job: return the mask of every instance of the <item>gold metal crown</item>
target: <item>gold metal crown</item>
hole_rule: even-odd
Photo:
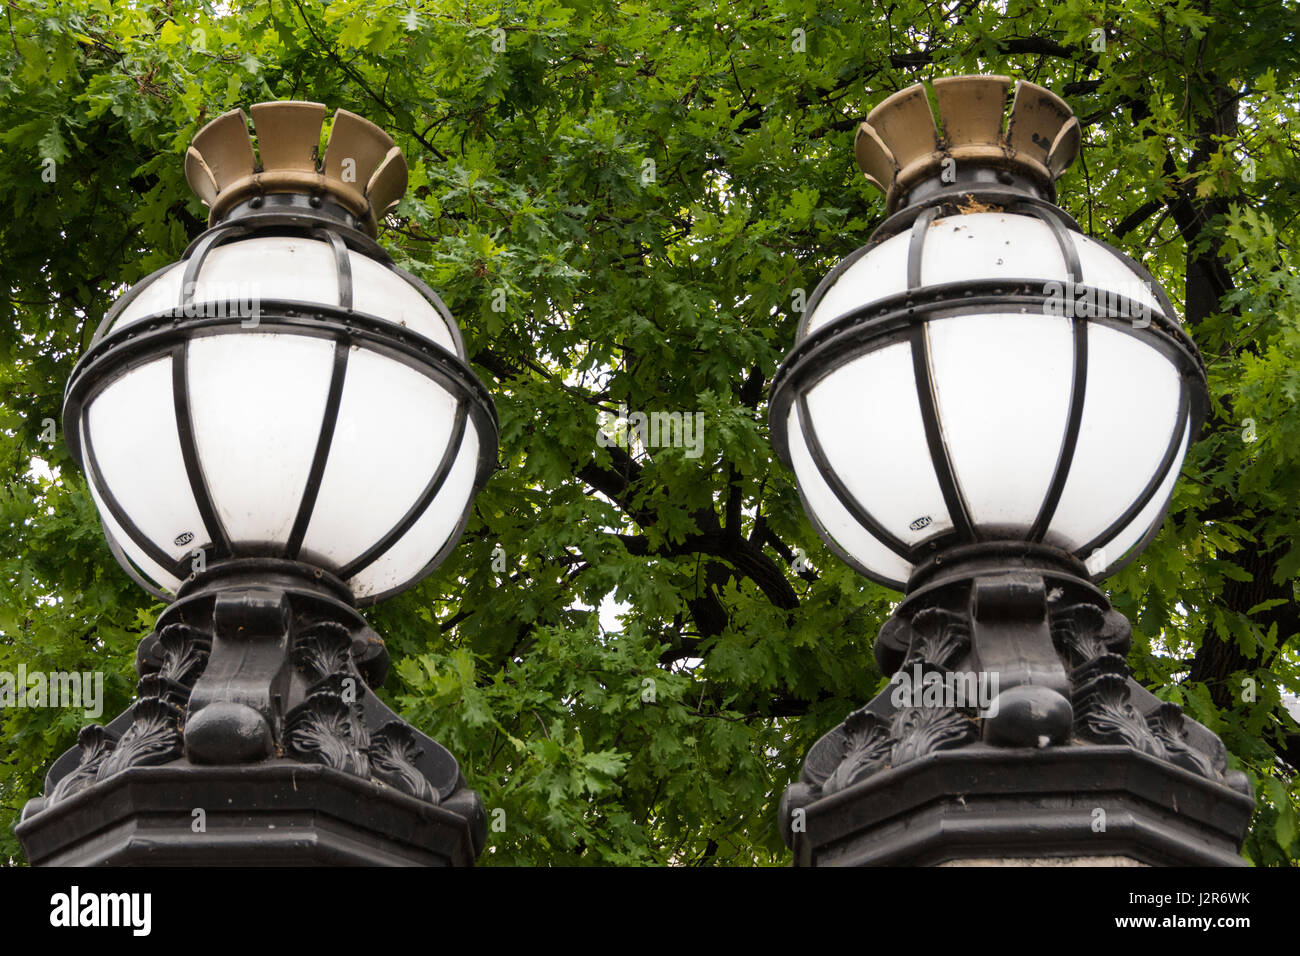
[[[932,84],[941,130],[936,124],[924,84],[918,84],[895,93],[875,107],[857,131],[854,147],[858,165],[869,181],[886,193],[887,212],[894,213],[908,193],[919,183],[942,175],[946,161],[1005,169],[1029,177],[1048,191],[1077,155],[1081,141],[1081,126],[1064,100],[1041,86],[1022,80],[1016,83],[1015,96],[1004,131],[1003,122],[1010,77],[974,75],[935,79]]]
[[[377,231],[377,222],[404,194],[407,182],[407,166],[400,149],[382,128],[347,110],[337,109],[322,163],[318,164],[320,133],[328,107],[320,103],[297,101],[257,103],[250,108],[257,138],[257,155],[249,134],[248,119],[241,108],[230,111],[211,121],[197,133],[186,155],[185,174],[194,193],[211,209],[209,224],[220,222],[234,206],[255,196],[276,193],[313,193],[333,199],[354,215],[373,238]]]

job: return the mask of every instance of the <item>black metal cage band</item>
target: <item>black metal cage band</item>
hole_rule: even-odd
[[[357,219],[342,206],[327,197],[295,193],[269,193],[253,197],[233,207],[222,220],[210,223],[208,230],[198,236],[183,255],[187,257],[208,232],[230,226],[239,226],[252,234],[309,236],[320,228],[336,232],[350,248],[384,264],[391,264],[391,257],[375,239],[357,227]]]
[[[1083,234],[1080,225],[1061,209],[1043,200],[1017,193],[995,190],[966,190],[956,195],[936,196],[915,206],[910,206],[886,220],[871,235],[866,245],[860,247],[838,262],[824,277],[807,300],[796,334],[796,343],[807,336],[811,317],[828,291],[853,265],[883,242],[911,229],[918,217],[933,210],[935,219],[972,214],[971,203],[1002,204],[1005,208],[990,210],[1015,215],[1032,215],[1052,225],[1059,225],[1069,231]]]
[[[1092,577],[1099,580],[1103,575],[1108,577],[1117,573],[1133,563],[1149,546],[1157,536],[1163,526],[1169,504],[1172,499],[1173,487],[1160,507],[1157,519],[1153,520],[1140,539],[1116,560],[1109,562],[1102,570]]]
[[[774,378],[770,393],[771,405],[769,421],[776,450],[788,466],[789,460],[785,444],[785,421],[795,391],[811,388],[822,377],[872,349],[910,340],[912,326],[933,319],[967,314],[1018,313],[1059,317],[1060,298],[1042,291],[1045,284],[1042,279],[1012,279],[1008,280],[972,280],[935,286],[918,292],[901,293],[856,309],[808,336],[791,351]],[[1145,308],[1140,304],[1109,293],[1106,305],[1091,309],[1086,321],[1138,337],[1169,360],[1183,376],[1193,397],[1192,415],[1195,422],[1202,421],[1208,408],[1208,394],[1202,370],[1195,357],[1195,346],[1182,330],[1167,322],[1157,313],[1150,313],[1150,325],[1136,326],[1131,318]]]
[[[927,332],[925,323],[914,323],[910,328],[909,342],[917,399],[932,467],[951,522],[963,539],[970,542],[980,540],[969,507],[954,468],[938,411]],[[907,264],[908,291],[915,291],[921,287],[925,241],[939,209],[931,207],[923,210],[913,223],[909,240]]]
[[[459,329],[446,305],[434,290],[417,277],[396,266],[387,252],[366,236],[347,230],[341,230],[334,221],[306,215],[300,211],[292,214],[263,213],[256,222],[245,219],[215,226],[195,240],[185,252],[187,288],[193,289],[192,278],[196,277],[202,260],[217,246],[244,239],[271,237],[294,237],[314,239],[329,244],[334,255],[340,308],[352,310],[354,302],[354,285],[349,254],[354,250],[375,261],[416,290],[434,309],[442,320],[461,358],[467,358],[467,352]]]
[[[441,459],[429,481],[415,502],[395,525],[373,545],[337,573],[340,578],[348,580],[375,562],[391,549],[415,524],[425,513],[444,486],[448,476],[462,449],[467,423],[467,414],[465,401],[457,400],[453,424]]]
[[[1201,378],[1205,378],[1206,369],[1203,358],[1193,341],[1178,319],[1179,312],[1165,290],[1148,269],[1132,256],[1105,240],[1083,234],[1078,224],[1059,208],[1049,205],[1035,207],[1040,217],[1065,229],[1079,234],[1081,239],[1096,245],[1124,264],[1139,280],[1157,302],[1159,310],[1153,313],[1153,322],[1158,320],[1161,332],[1168,332],[1181,340],[1188,349]],[[1083,283],[1081,268],[1073,281],[1082,289],[1090,288]],[[1070,254],[1077,258],[1077,248],[1071,243]]]
[[[934,195],[900,210],[887,218],[872,232],[865,248],[870,249],[910,229],[916,218],[933,209],[939,219],[985,212],[1017,215],[1013,208],[1024,210],[1035,209],[1056,217],[1072,231],[1083,232],[1075,220],[1053,203],[1020,191],[988,186],[972,186]]]
[[[231,206],[219,220],[209,220],[207,229],[217,229],[221,226],[238,224],[250,229],[281,229],[291,225],[301,229],[326,228],[343,235],[348,246],[357,248],[373,258],[387,258],[381,246],[365,229],[365,222],[327,193],[259,193]]]
[[[809,391],[827,374],[871,351],[893,344],[909,344],[926,320],[965,314],[985,314],[992,310],[1044,314],[1051,296],[1030,293],[1024,288],[1010,299],[1003,283],[999,288],[987,289],[985,295],[949,295],[925,305],[905,296],[895,297],[894,307],[821,329],[795,349],[781,370],[772,388],[770,423],[773,443],[787,466],[791,464],[786,421],[792,409],[799,411]],[[1075,379],[1074,393],[1085,381],[1086,367],[1078,368],[1090,321],[1139,336],[1172,363],[1184,381],[1178,421],[1159,470],[1135,504],[1084,552],[1115,537],[1148,504],[1174,462],[1187,420],[1203,414],[1208,400],[1203,379],[1183,340],[1151,333],[1155,325],[1136,329],[1130,318],[1138,304],[1124,301],[1074,323]],[[1059,468],[1049,489],[1053,515],[1065,487]],[[1072,397],[1071,414],[1066,423],[1077,434],[1081,427],[1082,401],[1075,405]],[[1042,519],[1049,502],[1046,498],[1033,531],[1045,537],[1051,518]],[[926,555],[926,541],[899,554],[914,562]],[[856,514],[867,509],[846,507],[864,526],[880,539],[880,534]],[[879,574],[869,573],[855,562],[849,562],[866,575],[885,584]],[[1030,280],[1027,289],[1038,282]]]
[[[110,336],[83,356],[70,383],[64,411],[65,423],[80,423],[83,413],[97,394],[121,376],[151,362],[171,356],[179,440],[195,499],[218,560],[233,553],[204,481],[190,426],[185,377],[187,347],[193,336],[280,331],[331,339],[334,344],[333,365],[322,423],[306,485],[297,509],[287,548],[274,547],[274,556],[297,557],[310,523],[333,438],[350,351],[354,344],[366,346],[432,378],[455,397],[456,409],[451,438],[436,471],[413,508],[369,550],[345,569],[349,577],[379,558],[420,518],[443,485],[462,445],[468,421],[473,420],[479,445],[474,485],[478,490],[496,466],[497,419],[489,393],[461,358],[436,343],[384,320],[306,303],[267,303],[256,329],[244,328],[237,317],[192,319],[178,324],[170,313],[142,320]],[[82,461],[82,451],[94,452],[87,434],[87,449],[69,433],[69,445],[76,459],[93,477],[108,509],[130,540],[162,568],[182,580],[187,576],[186,558],[174,560],[132,523],[105,483],[95,460]],[[267,546],[240,542],[240,551],[265,551]]]
[[[901,592],[906,590],[907,581],[890,578],[868,568],[850,553],[836,542],[835,538],[825,526],[805,494],[802,488],[798,488],[802,509],[820,538],[838,557],[859,574],[882,585]]]
[[[353,307],[353,281],[350,255],[346,244],[337,231],[330,229],[320,229],[313,233],[314,237],[329,244],[334,257],[335,265],[338,303],[340,308],[351,311]]]
[[[873,246],[869,244],[858,248],[836,264],[824,277],[807,300],[796,333],[796,343],[807,337],[810,320],[827,292],[851,267],[872,250]]]
[[[92,347],[103,339],[107,331],[117,319],[119,315],[165,274],[176,268],[176,264],[172,263],[155,270],[139,280],[129,288],[116,300],[97,325],[90,343]]]
[[[130,558],[110,531],[105,522],[101,521],[101,529],[111,553],[119,565],[135,583],[152,596],[163,601],[169,601],[170,597],[157,583],[150,580],[143,568],[139,567],[135,561]]]
[[[1069,280],[1016,277],[960,280],[897,293],[853,308],[800,339],[787,355],[773,381],[773,390],[802,357],[821,348],[828,339],[836,339],[863,325],[875,323],[898,312],[924,319],[929,313],[967,305],[980,305],[984,311],[1036,311],[1049,316],[1077,316],[1145,337],[1167,354],[1171,348],[1182,354],[1191,376],[1205,380],[1204,367],[1195,345],[1178,322],[1142,303],[1103,287],[1080,285],[1071,287]],[[1075,304],[1079,299],[1088,304],[1086,314],[1079,312]],[[1145,324],[1137,325],[1135,318],[1146,318]]]
[[[245,226],[221,225],[204,232],[187,248],[180,263],[173,263],[156,270],[134,284],[113,304],[98,325],[90,343],[91,348],[102,340],[124,310],[164,275],[178,268],[183,268],[181,284],[178,291],[177,308],[182,315],[192,306],[198,271],[204,259],[214,247],[228,241],[245,238],[247,230]]]
[[[188,559],[184,557],[177,559],[168,554],[155,542],[140,529],[119,502],[111,487],[105,481],[94,448],[93,438],[87,423],[84,445],[85,458],[82,467],[88,479],[99,493],[102,504],[129,539],[154,563],[177,578],[183,578],[185,574],[183,570]],[[107,535],[111,543],[113,536]]]
[[[321,426],[306,483],[285,549],[285,556],[293,561],[297,559],[312,516],[332,444],[342,397],[349,355],[351,350],[348,342],[336,341],[333,346],[333,359],[330,383],[322,416]]]
[[[386,355],[434,379],[465,402],[480,443],[475,489],[479,489],[496,466],[497,419],[490,395],[465,362],[438,344],[385,321],[346,312],[324,317],[321,307],[302,304],[309,314],[296,314],[282,303],[269,303],[256,329],[241,328],[238,318],[205,318],[177,326],[169,316],[134,324],[109,338],[85,355],[74,371],[64,407],[64,427],[76,429],[84,407],[102,390],[122,375],[165,355],[194,335],[287,331],[334,340],[349,347],[356,344]],[[84,467],[77,431],[64,432],[75,461]]]
[[[1088,319],[1076,314],[1072,320],[1072,342],[1073,356],[1071,389],[1066,426],[1046,496],[1030,529],[1029,540],[1039,542],[1043,540],[1054,517],[1066,484],[1077,446],[1084,408],[1088,368]],[[1039,206],[1030,205],[1025,206],[1027,213],[1041,220],[1052,232],[1063,260],[1069,280],[1074,285],[1082,284],[1083,278],[1078,252],[1066,224],[1056,215]]]
[[[427,284],[394,264],[390,255],[373,240],[363,234],[342,228],[331,219],[309,214],[310,210],[288,212],[269,212],[255,217],[220,223],[205,231],[190,244],[180,261],[154,271],[127,290],[114,304],[99,323],[90,343],[92,347],[103,339],[123,312],[158,280],[174,269],[183,269],[177,305],[178,314],[187,316],[193,313],[198,280],[204,263],[213,250],[229,243],[257,238],[286,237],[308,239],[328,243],[334,256],[341,308],[352,309],[353,281],[349,252],[355,251],[367,257],[411,286],[430,304],[441,319],[459,356],[464,360],[468,357],[462,335],[445,303]]]
[[[890,550],[906,560],[910,560],[910,547],[887,530],[871,515],[869,511],[847,487],[839,476],[838,471],[830,462],[818,435],[812,416],[807,408],[807,395],[800,395],[795,406],[800,429],[810,456],[819,475],[841,505],[860,525]]]
[[[1148,288],[1159,304],[1164,314],[1174,320],[1178,314],[1176,308],[1164,289],[1144,266],[1134,258],[1121,250],[1101,240],[1092,240],[1104,247],[1123,262]],[[1192,351],[1200,377],[1205,380],[1207,374],[1203,357],[1193,345]],[[1205,422],[1203,421],[1194,427],[1194,434],[1198,432]],[[1190,343],[1190,334],[1184,333]]]
[[[1058,508],[1076,453],[1085,406],[1089,356],[1088,320],[1077,316],[1072,319],[1072,351],[1071,388],[1065,429],[1046,495],[1030,530],[1029,539],[1036,542],[1043,541]]]
[[[199,273],[209,254],[218,246],[231,241],[247,238],[247,230],[239,225],[222,225],[203,233],[187,251],[183,260],[184,268],[178,306],[182,314],[188,314],[193,310]]]
[[[418,291],[423,298],[431,304],[443,319],[454,343],[457,354],[464,360],[468,361],[468,353],[461,330],[443,300],[432,288],[417,276],[406,270],[398,268],[395,264],[389,263],[387,268]]]
[[[176,428],[183,462],[193,496],[216,558],[230,557],[232,553],[230,538],[217,510],[200,458],[189,401],[188,374],[188,339],[171,348],[173,398]]]
[[[368,606],[384,600],[391,596],[416,585],[435,571],[448,557],[457,545],[467,526],[473,508],[467,506],[455,527],[440,550],[407,582],[398,587],[357,599],[357,605],[361,607]]]
[[[1113,522],[1100,534],[1078,549],[1076,553],[1086,557],[1099,547],[1104,547],[1126,528],[1150,502],[1159,488],[1167,478],[1178,459],[1178,453],[1187,430],[1189,415],[1189,399],[1186,395],[1180,399],[1178,414],[1160,463],[1143,490],[1133,501],[1120,517]]]
[[[1068,278],[1071,283],[1078,285],[1083,283],[1082,269],[1077,248],[1074,244],[1067,221],[1063,220],[1056,208],[1030,204],[1019,204],[1010,210],[1016,214],[1034,218],[1046,225],[1051,232],[1061,254]]]
[[[70,377],[64,404],[64,423],[75,427],[81,409],[96,392],[117,377],[154,358],[192,336],[233,333],[254,334],[282,331],[362,345],[432,376],[469,400],[471,415],[480,426],[480,441],[484,443],[482,460],[495,462],[496,416],[490,394],[463,358],[423,335],[377,317],[322,304],[284,300],[263,301],[257,327],[244,327],[237,315],[211,316],[179,320],[170,312],[142,319],[114,332],[85,353]],[[66,431],[67,439],[75,460],[81,461],[76,431]]]

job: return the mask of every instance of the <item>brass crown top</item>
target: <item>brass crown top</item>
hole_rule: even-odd
[[[888,212],[894,213],[915,185],[941,174],[945,161],[1005,169],[1027,176],[1048,190],[1075,158],[1081,143],[1081,127],[1066,102],[1045,88],[1023,80],[1016,82],[1014,98],[1004,132],[1003,122],[1010,77],[974,75],[936,79],[931,83],[942,131],[937,127],[924,84],[917,84],[897,92],[875,107],[858,129],[854,145],[857,162],[868,181],[886,193]]]
[[[234,206],[255,196],[274,193],[313,193],[333,199],[362,221],[365,230],[373,237],[377,231],[377,221],[404,195],[407,182],[407,166],[400,149],[388,134],[371,122],[344,109],[337,110],[322,161],[318,164],[320,134],[328,107],[320,103],[297,101],[255,103],[250,109],[257,138],[256,156],[243,109],[235,109],[215,118],[197,133],[185,159],[186,178],[195,194],[210,208],[210,224],[221,221]]]

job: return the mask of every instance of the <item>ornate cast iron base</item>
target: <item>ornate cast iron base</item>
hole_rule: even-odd
[[[457,763],[448,750],[402,721],[366,688],[382,684],[389,660],[382,641],[352,606],[347,588],[324,572],[286,560],[258,559],[215,565],[185,585],[137,650],[138,701],[106,726],[88,725],[79,734],[79,746],[59,757],[47,775],[45,796],[29,801],[15,830],[32,865],[145,864],[388,864],[471,865],[485,844],[486,820],[479,795],[467,787]]]
[[[1245,774],[1228,770],[1223,741],[1171,703],[1160,701],[1130,677],[1125,657],[1130,645],[1130,624],[1087,579],[1084,567],[1067,553],[1037,546],[997,544],[955,549],[918,568],[903,602],[878,635],[874,652],[883,672],[894,675],[890,686],[813,745],[799,780],[787,789],[781,805],[781,829],[798,865],[925,865],[985,858],[1124,857],[1146,864],[1243,865],[1238,851],[1255,804]]]

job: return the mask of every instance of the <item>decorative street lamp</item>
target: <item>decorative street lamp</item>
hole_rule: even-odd
[[[463,532],[472,498],[495,467],[497,428],[491,397],[470,368],[458,329],[443,302],[424,283],[396,267],[375,240],[377,221],[404,193],[408,170],[400,150],[383,130],[345,109],[336,112],[324,156],[317,161],[326,106],[298,101],[255,104],[256,154],[241,109],[224,114],[200,130],[186,158],[186,179],[211,210],[209,226],[179,261],[148,276],[116,302],[72,374],[64,406],[65,433],[100,513],[108,543],[120,564],[145,589],[172,602],[138,651],[139,699],[106,727],[90,726],[48,773],[46,795],[28,804],[16,831],[32,863],[471,863],[484,844],[482,804],[447,750],[401,721],[371,693],[388,670],[384,644],[355,610],[413,586],[442,562]]]
[[[1159,701],[1128,675],[1129,625],[1093,583],[1133,561],[1160,528],[1184,455],[1205,422],[1208,400],[1203,364],[1167,296],[1143,267],[1106,243],[1087,237],[1054,202],[1056,180],[1078,154],[1081,127],[1064,101],[1041,87],[1020,80],[1004,130],[1007,77],[967,76],[933,81],[939,127],[922,84],[895,93],[873,110],[855,138],[857,162],[869,181],[886,192],[888,216],[864,247],[836,266],[812,295],[794,347],[772,384],[771,427],[776,450],[796,474],[805,510],[828,547],[861,573],[907,594],[876,640],[875,655],[892,685],[814,745],[781,810],[783,830],[800,866],[1077,858],[1148,863],[1233,864],[1254,804],[1245,775],[1227,770],[1223,742],[1172,704]]]

